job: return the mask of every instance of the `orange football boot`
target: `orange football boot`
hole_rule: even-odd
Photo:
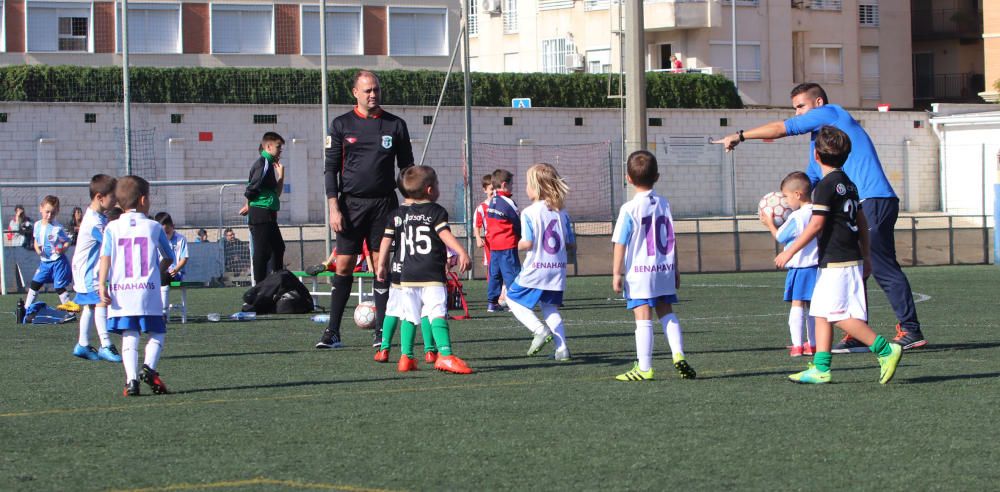
[[[469,368],[463,360],[453,355],[448,356],[440,356],[435,363],[434,368],[441,371],[454,373],[457,374],[469,374],[473,373],[473,370]]]
[[[414,371],[418,370],[418,365],[416,360],[404,354],[400,356],[398,367],[398,372],[405,372]]]
[[[425,362],[428,364],[433,364],[437,361],[438,357],[438,352],[434,351],[428,351],[430,352],[425,352]]]
[[[377,351],[374,356],[374,362],[384,363],[388,362],[390,353],[389,349],[383,349]]]

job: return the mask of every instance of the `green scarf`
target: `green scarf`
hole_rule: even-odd
[[[280,201],[276,190],[262,186],[259,194],[257,198],[249,201],[249,206],[267,209],[277,212],[280,208]],[[266,159],[268,163],[273,163],[274,159],[273,156],[263,149],[260,153],[262,157]]]

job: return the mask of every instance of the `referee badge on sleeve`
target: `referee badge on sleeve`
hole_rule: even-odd
[[[382,136],[382,140],[381,143],[383,148],[388,149],[392,148],[392,136],[390,135],[385,135],[387,136]]]

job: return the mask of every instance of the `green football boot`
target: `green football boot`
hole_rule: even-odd
[[[887,384],[893,377],[903,352],[902,348],[899,344],[893,343],[889,343],[889,347],[891,348],[891,354],[884,356],[879,356],[878,360],[880,367],[880,373],[879,384]]]
[[[638,362],[636,362],[631,370],[625,373],[619,375],[614,379],[621,381],[634,382],[652,380],[654,379],[654,372],[652,368],[646,372],[639,369]]]
[[[789,379],[794,382],[804,384],[825,384],[831,381],[831,371],[820,371],[810,362],[807,370],[794,374],[790,375]]]

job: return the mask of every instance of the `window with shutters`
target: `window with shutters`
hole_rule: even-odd
[[[213,54],[274,54],[273,17],[273,5],[267,5],[211,4],[211,50]]]
[[[502,11],[503,33],[506,34],[518,33],[517,0],[503,0]]]
[[[129,53],[182,53],[180,30],[180,4],[159,3],[147,4],[128,2],[128,43]],[[116,9],[116,52],[122,52],[122,19],[121,4]]]
[[[868,100],[880,100],[880,79],[879,56],[879,47],[861,47],[861,94],[863,99]]]
[[[567,55],[576,53],[574,44],[572,40],[564,38],[542,40],[542,61],[542,72],[549,73],[568,73],[566,62]]]
[[[447,41],[448,37],[447,20],[447,8],[413,8],[389,7],[389,56],[446,56],[448,52]]]
[[[468,24],[469,35],[474,36],[478,35],[478,13],[480,9],[479,4],[479,0],[469,0],[468,5],[469,9]]]
[[[361,7],[341,7],[327,7],[325,19],[327,39],[327,55],[363,55],[363,36],[362,13]],[[301,51],[303,55],[319,55],[321,51],[319,11],[319,7],[315,5],[301,5]]]
[[[537,5],[538,10],[541,11],[561,9],[572,8],[573,6],[574,0],[538,0]]]
[[[859,24],[864,27],[879,27],[879,6],[877,0],[860,0],[858,7]]]
[[[55,52],[59,51],[82,52],[92,51],[90,26],[92,13],[92,7],[90,3],[75,2],[39,2],[29,1],[27,5],[27,51],[40,52]]]
[[[808,69],[808,78],[813,81],[817,82],[838,83],[843,83],[844,79],[843,72],[842,46],[838,45],[812,45],[809,50]]]
[[[739,42],[737,46],[737,51],[738,81],[762,81],[761,62],[761,51],[759,43],[751,42]],[[733,78],[732,45],[730,41],[710,41],[711,66],[719,68],[726,77]]]

